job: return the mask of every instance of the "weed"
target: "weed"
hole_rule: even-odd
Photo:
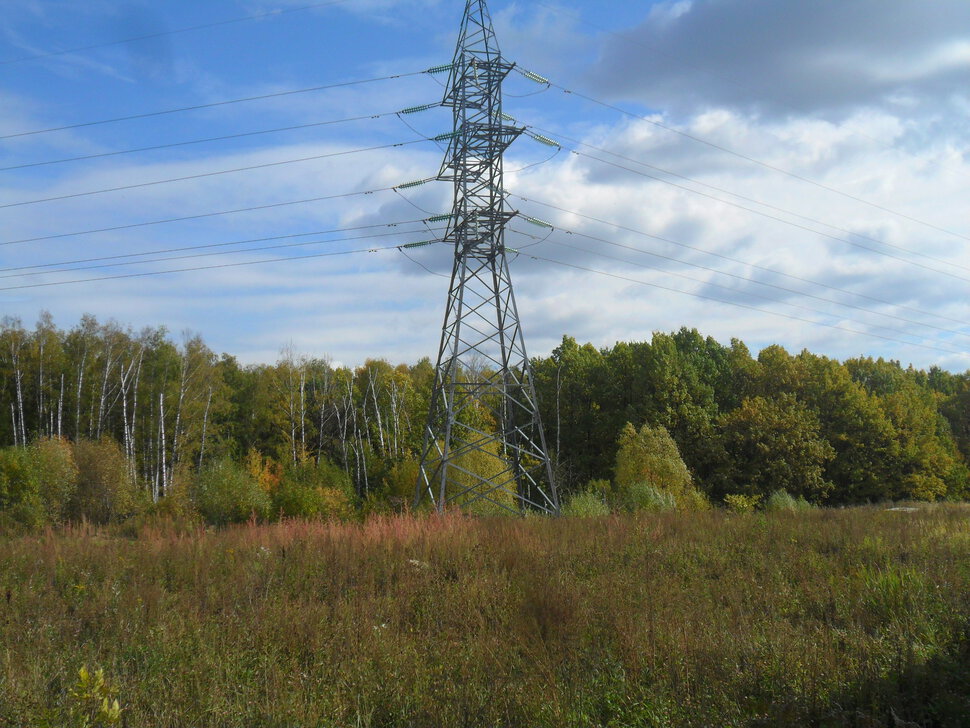
[[[762,513],[642,511],[596,518],[475,518],[455,512],[417,517],[378,515],[360,523],[292,520],[208,529],[179,527],[161,518],[130,534],[115,526],[78,525],[29,535],[0,537],[0,725],[101,726],[120,714],[127,725],[157,728],[281,726],[621,726],[892,725],[894,718],[923,725],[966,726],[970,703],[965,687],[970,677],[970,524],[964,507],[943,504],[905,515],[874,508],[804,510],[766,518]],[[78,681],[77,664],[103,665]]]

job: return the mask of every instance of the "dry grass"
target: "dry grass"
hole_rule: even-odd
[[[147,528],[134,540],[88,527],[0,541],[0,726],[63,725],[71,705],[68,693],[80,665],[99,666],[118,689],[128,726],[740,726],[769,725],[884,726],[895,716],[924,725],[970,725],[968,621],[970,617],[970,508],[940,505],[909,514],[872,508],[770,514],[664,513],[593,519],[374,518],[359,525],[294,522],[188,533]]]

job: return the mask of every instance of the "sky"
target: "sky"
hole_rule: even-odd
[[[842,359],[866,355],[962,372],[970,369],[970,222],[965,198],[970,175],[970,4],[963,0],[844,0],[838,3],[797,0],[491,0],[488,4],[504,58],[549,81],[546,85],[513,71],[503,86],[505,111],[527,130],[505,153],[507,204],[516,212],[506,238],[528,352],[547,356],[566,335],[602,347],[688,326],[725,344],[737,337],[755,352],[772,343]],[[438,107],[403,115],[396,112],[441,101],[448,74],[424,72],[452,59],[464,3],[457,0],[213,0],[206,2],[0,0],[0,313],[31,325],[45,309],[66,329],[87,313],[134,329],[164,326],[176,339],[188,331],[246,363],[272,363],[283,349],[352,366],[372,357],[408,363],[436,355],[453,254],[444,244],[398,249],[442,235],[432,217],[451,211],[449,183],[397,187],[436,176],[443,151],[433,137],[451,130],[450,110]],[[536,142],[535,134],[553,139],[558,148]]]

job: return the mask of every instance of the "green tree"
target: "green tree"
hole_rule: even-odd
[[[617,494],[621,500],[625,499],[636,485],[643,484],[678,499],[693,489],[690,474],[670,433],[662,426],[652,427],[645,424],[638,430],[628,422],[620,433],[616,458],[614,484]]]
[[[828,501],[839,504],[884,500],[890,497],[890,484],[893,479],[891,466],[898,450],[896,430],[878,398],[853,379],[848,368],[836,361],[802,351],[797,358],[801,374],[797,390],[798,399],[816,414],[819,422],[821,436],[833,447],[835,456],[826,463],[824,477],[834,485]]]
[[[561,492],[578,491],[581,484],[592,478],[605,476],[612,466],[616,431],[605,417],[604,406],[610,410],[605,389],[609,378],[603,354],[590,344],[580,346],[573,337],[564,336],[561,343],[548,358],[533,361],[537,392],[547,444],[557,462]]]
[[[788,393],[772,398],[758,397],[744,399],[738,408],[720,417],[720,429],[730,460],[729,470],[722,486],[726,489],[719,496],[735,493],[750,495],[767,495],[782,488],[792,495],[816,502],[822,501],[833,487],[824,477],[824,465],[835,456],[835,452],[822,436],[817,416]]]
[[[965,462],[970,462],[970,371],[956,378],[952,388],[952,392],[945,396],[941,404],[941,412],[947,420],[954,440]]]
[[[884,407],[894,426],[898,445],[892,465],[893,487],[889,497],[895,499],[937,500],[945,497],[951,485],[956,490],[962,490],[960,484],[952,481],[959,478],[959,456],[949,432],[949,424],[938,411],[935,400],[927,390],[921,390],[911,383],[906,383],[882,399]]]

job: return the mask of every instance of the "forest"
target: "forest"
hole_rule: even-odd
[[[231,354],[215,354],[197,334],[174,336],[163,328],[132,329],[86,315],[72,329],[59,329],[45,312],[32,329],[9,317],[0,322],[0,493],[0,523],[39,524],[84,518],[94,522],[122,521],[143,513],[200,514],[211,524],[284,517],[339,517],[407,509],[413,493],[434,368],[426,358],[411,366],[373,359],[358,367],[340,366],[284,348],[275,364],[241,365]],[[970,455],[970,374],[905,367],[898,362],[862,357],[841,362],[805,351],[795,354],[773,345],[754,355],[739,339],[724,345],[691,329],[599,349],[566,336],[550,356],[532,359],[546,436],[565,507],[635,508],[667,499],[682,506],[764,503],[775,492],[814,505],[844,505],[906,500],[960,500],[967,497]]]

